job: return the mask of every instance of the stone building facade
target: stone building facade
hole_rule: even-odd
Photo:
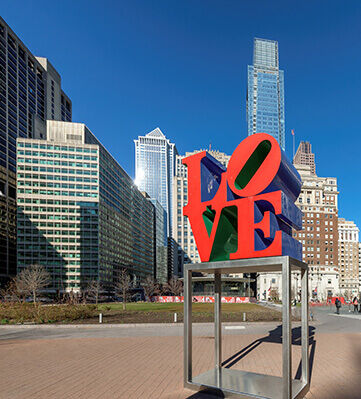
[[[339,248],[339,262],[340,284],[340,292],[346,297],[350,299],[359,294],[359,266],[360,262],[359,253],[359,229],[353,221],[348,221],[343,218],[339,218],[338,220]]]

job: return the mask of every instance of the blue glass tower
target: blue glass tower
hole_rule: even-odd
[[[279,69],[278,42],[271,40],[255,38],[254,43],[253,65],[248,66],[247,114],[248,135],[250,135],[261,132],[267,133],[276,138],[283,150],[285,150],[285,127],[284,104],[284,72]]]
[[[147,193],[151,199],[157,200],[165,210],[167,214],[167,224],[168,228],[167,235],[171,235],[172,206],[173,196],[172,192],[173,182],[173,178],[175,174],[175,158],[177,151],[175,144],[170,142],[164,135],[160,129],[158,127],[144,136],[140,136],[135,141],[135,181],[139,189]]]

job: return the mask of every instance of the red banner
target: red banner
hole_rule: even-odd
[[[151,298],[153,302],[166,303],[180,303],[184,302],[184,297],[182,296],[155,296]],[[251,298],[247,297],[223,297],[223,295],[221,299],[222,303],[249,303]],[[214,296],[193,296],[192,299],[194,303],[214,303]]]

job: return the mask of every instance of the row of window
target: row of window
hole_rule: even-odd
[[[67,214],[63,215],[57,215],[49,211],[48,210],[49,214],[40,213],[33,213],[35,214],[28,213],[24,214],[18,213],[18,219],[17,217],[18,222],[24,223],[28,223],[30,226],[31,222],[30,223],[29,219],[34,219],[32,220],[39,219],[53,220],[74,221],[78,221],[84,223],[88,222],[91,223],[96,223],[98,222],[98,218],[97,216],[91,217],[84,217],[79,215],[73,216]]]
[[[82,197],[91,198],[97,198],[98,194],[97,193],[68,191],[48,190],[26,189],[18,188],[17,192],[19,193],[17,194],[28,194],[39,195],[60,196]]]
[[[62,221],[62,223],[53,222],[49,222],[40,224],[36,223],[36,225],[33,224],[35,223],[18,221],[17,225],[19,226],[17,227],[26,227],[33,228],[34,230],[38,228],[39,227],[45,227],[50,228],[48,227],[65,228],[76,228],[84,230],[89,229],[93,229],[91,230],[97,229],[98,224],[96,222],[92,224],[83,222],[79,220],[78,219],[79,223],[75,224],[76,223],[68,223],[70,222],[68,221],[73,222],[77,220],[69,220],[65,221]],[[49,220],[49,216],[45,215],[35,215],[34,219]]]
[[[64,161],[48,160],[44,159],[28,158],[22,158],[18,157],[17,159],[18,163],[28,163],[33,164],[50,165],[81,168],[97,168],[97,163],[88,163],[80,162]]]
[[[26,243],[18,245],[18,250],[26,251],[28,252],[37,251],[46,252],[47,248],[42,245],[30,244],[27,241]],[[52,251],[66,252],[73,251],[83,251],[85,248],[81,247],[68,247],[52,246]],[[93,253],[98,251],[98,247],[96,246],[94,247],[86,247],[86,248],[87,253],[92,252],[94,252]],[[48,252],[50,252],[49,248],[48,247]]]
[[[97,154],[98,153],[98,149],[94,148],[84,147],[78,147],[62,145],[57,145],[42,143],[26,142],[18,141],[17,145],[18,145],[19,148],[26,148],[39,149],[52,150],[64,152],[65,151],[72,152]]]
[[[98,237],[83,238],[85,237],[78,238],[64,237],[58,238],[60,237],[56,237],[53,239],[53,243],[64,244],[71,243],[80,244],[81,246],[86,245],[97,245],[98,241]],[[39,243],[43,243],[44,239],[40,236],[26,237],[18,235],[18,243],[34,243],[32,244]]]
[[[58,153],[48,152],[42,152],[26,150],[27,151],[19,150],[18,151],[18,155],[25,156],[36,157],[57,158],[67,159],[78,160],[86,160],[97,161],[99,157],[88,155],[82,155],[70,154],[62,152]]]
[[[61,253],[63,254],[52,252],[39,252],[39,257],[42,258],[47,258],[45,257],[51,258],[58,255],[62,257],[63,258],[74,258],[78,259],[82,258],[83,259],[87,258],[87,260],[91,260],[99,258],[98,257],[98,253],[91,254],[87,253],[88,254],[78,253]],[[19,252],[19,256],[20,258],[24,258],[31,257],[32,251],[27,251],[23,252],[20,248]]]
[[[38,179],[45,180],[66,181],[77,182],[94,183],[98,183],[98,179],[94,178],[82,177],[77,177],[61,175],[52,175],[40,174],[42,175],[36,174],[30,174],[18,173],[17,177],[19,182],[20,179],[26,179],[31,180],[29,179],[38,180]]]
[[[92,190],[94,191],[98,189],[98,185],[79,184],[57,183],[50,182],[26,181],[18,181],[18,187],[24,186],[27,187],[34,187],[55,188],[67,189],[88,190]]]
[[[53,235],[57,236],[62,235],[62,236],[66,235],[71,236],[78,236],[78,235],[85,238],[86,237],[97,237],[98,234],[97,230],[82,231],[79,229],[75,230],[70,230],[66,231],[52,230],[43,231],[40,233],[47,235]],[[37,236],[39,235],[39,231],[34,229],[29,229],[19,228],[18,231],[18,236],[21,235],[33,235]]]
[[[19,221],[20,220],[30,218],[35,218],[35,215],[39,215],[39,212],[43,214],[47,213],[51,213],[49,217],[66,219],[85,220],[97,220],[97,216],[98,212],[97,209],[85,209],[69,208],[63,207],[65,208],[42,207],[26,206],[19,209],[17,217]],[[59,215],[54,215],[54,213],[59,213],[66,214],[61,216]],[[66,215],[68,214],[77,214],[76,216]]]
[[[21,171],[28,171],[39,172],[54,173],[73,174],[91,176],[97,176],[98,172],[93,170],[81,169],[71,169],[46,167],[30,166],[18,165],[18,170]]]
[[[18,198],[18,203],[33,204],[44,204],[53,205],[74,206],[79,206],[83,208],[91,208],[98,207],[98,203],[96,202],[73,201],[71,200],[57,200],[49,199],[23,198]]]

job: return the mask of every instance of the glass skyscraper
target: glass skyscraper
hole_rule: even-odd
[[[47,59],[35,57],[27,48],[0,16],[0,285],[16,274],[16,138],[45,138],[46,120],[51,119],[71,121],[72,115],[72,106],[71,101],[61,88],[61,77],[55,69]]]
[[[154,207],[155,214],[154,221],[154,232],[155,254],[155,270],[154,276],[158,282],[163,284],[168,281],[168,273],[167,240],[167,216],[166,212],[159,202],[154,199],[150,199]]]
[[[138,187],[141,191],[145,191],[151,199],[156,199],[160,203],[167,213],[168,236],[170,236],[171,228],[172,202],[172,187],[175,170],[175,156],[177,152],[175,145],[168,140],[158,127],[144,136],[139,136],[137,140],[134,140],[135,144],[135,180]]]
[[[248,66],[247,114],[248,135],[263,132],[272,135],[279,143],[283,150],[285,150],[285,126],[284,103],[284,72],[279,69],[278,42],[271,40],[255,38],[254,42],[253,65]]]

